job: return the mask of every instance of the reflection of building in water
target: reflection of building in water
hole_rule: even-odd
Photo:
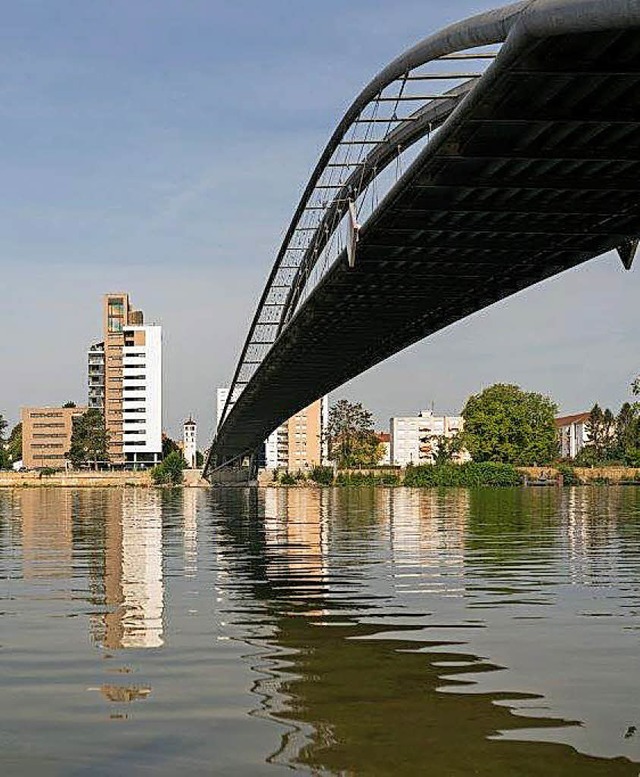
[[[107,648],[145,648],[158,647],[163,644],[163,606],[164,592],[162,568],[162,527],[160,493],[154,491],[133,489],[121,492],[118,498],[109,499],[106,505],[104,590],[105,602],[109,610],[104,616],[102,633],[100,637]]]
[[[601,554],[597,551],[603,548],[613,548],[617,546],[620,527],[620,515],[625,513],[622,503],[633,490],[618,489],[574,488],[562,489],[559,511],[567,530],[561,536],[561,541],[566,547],[570,579],[573,584],[588,585],[601,582],[604,577],[614,575],[621,560],[618,553]]]
[[[323,517],[326,511],[322,509],[323,489],[293,489],[267,488],[264,493],[265,505],[265,529],[267,546],[278,546],[281,550],[286,549],[286,560],[285,567],[278,570],[279,575],[294,571],[303,572],[309,576],[317,575],[321,577],[325,574],[326,540]]]
[[[74,493],[66,489],[20,489],[16,491],[16,511],[21,520],[23,573],[24,578],[33,578],[72,577],[72,512]]]
[[[394,564],[400,571],[393,577],[430,577],[430,585],[446,595],[456,595],[461,592],[460,578],[464,573],[464,537],[469,514],[469,491],[465,489],[449,490],[445,493],[432,489],[393,489],[388,492],[390,545]],[[416,566],[420,571],[411,569]],[[406,584],[412,586],[410,581]]]
[[[193,577],[197,572],[197,505],[198,489],[188,488],[182,489],[183,501],[183,521],[184,573],[186,577]]]

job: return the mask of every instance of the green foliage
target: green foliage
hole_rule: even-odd
[[[299,479],[292,473],[286,471],[281,474],[279,482],[284,485],[295,485]]]
[[[202,452],[198,450],[196,452],[196,468],[202,468],[204,464],[204,456]]]
[[[378,473],[374,472],[341,472],[336,476],[335,484],[339,486],[397,486],[400,482],[399,474],[384,472]]]
[[[525,466],[548,464],[557,457],[558,444],[555,426],[556,405],[550,398],[538,393],[524,391],[514,384],[496,384],[469,398],[462,413],[464,426],[461,442],[467,448],[475,462],[493,462]]]
[[[621,407],[618,415],[614,418],[613,414],[608,408],[603,411],[598,404],[594,405],[585,426],[589,439],[576,458],[576,462],[582,466],[612,466],[616,464],[632,466],[638,461],[637,451],[640,447],[640,405],[626,402]]]
[[[334,473],[332,467],[322,466],[317,466],[313,467],[309,475],[309,479],[322,485],[332,485],[334,478]]]
[[[12,463],[16,462],[22,459],[22,423],[18,422],[12,429],[7,442],[7,452]]]
[[[573,467],[567,464],[558,464],[557,467],[558,472],[562,477],[562,481],[563,485],[568,486],[579,485],[580,481]]]
[[[106,431],[102,413],[94,408],[89,408],[85,413],[73,419],[73,425],[70,448],[67,455],[74,467],[79,467],[84,464],[91,463],[97,468],[98,463],[108,461],[108,435]]]
[[[330,408],[328,423],[328,437],[329,458],[342,468],[375,466],[383,456],[384,452],[374,431],[373,417],[370,411],[366,410],[361,403],[351,403],[343,398]]]
[[[457,454],[461,452],[463,448],[463,439],[461,434],[454,434],[453,436],[439,435],[432,436],[431,440],[435,443],[433,447],[434,451],[434,463],[439,465],[452,462]]]
[[[171,453],[176,452],[181,453],[180,449],[176,441],[175,441],[163,432],[162,437],[162,454],[163,460],[167,459]]]
[[[73,408],[77,407],[76,403],[72,401],[67,401],[69,402],[64,403],[62,407],[65,408]]]
[[[513,465],[494,462],[468,462],[461,464],[426,465],[407,467],[403,485],[411,487],[463,487],[496,486],[505,487],[521,485],[523,478]]]
[[[50,467],[44,467],[39,470],[40,477],[45,477],[55,475],[62,470],[56,468]]]
[[[171,451],[168,455],[161,463],[152,469],[151,474],[154,483],[158,485],[164,485],[177,486],[182,484],[184,478],[183,474],[183,470],[187,465],[180,451]]]

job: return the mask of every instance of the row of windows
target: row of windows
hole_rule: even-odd
[[[34,460],[60,460],[66,458],[61,454],[39,454],[33,456]]]
[[[62,443],[33,443],[31,447],[35,449],[57,448],[61,448],[63,447]]]
[[[45,423],[39,422],[41,423],[33,423],[34,430],[36,428],[64,428],[64,422],[53,422]]]
[[[58,412],[45,412],[43,413],[30,413],[29,416],[31,418],[62,418],[64,413]]]
[[[64,433],[36,433],[32,435],[34,439],[44,439],[61,438],[65,438],[68,436]]]
[[[124,387],[124,391],[143,391],[147,390],[145,385],[139,386],[141,385],[138,385],[134,386],[126,386]]]

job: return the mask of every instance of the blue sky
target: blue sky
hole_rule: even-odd
[[[246,0],[230,3],[194,0],[31,1],[4,5],[0,39],[0,286],[2,290],[0,357],[0,411],[15,421],[20,405],[85,399],[85,349],[100,333],[100,294],[111,289],[129,289],[136,305],[165,327],[166,425],[173,434],[189,412],[200,420],[203,434],[212,428],[215,387],[228,381],[258,295],[303,186],[336,121],[365,82],[398,53],[441,26],[491,6],[481,2],[358,1]],[[551,393],[565,411],[579,411],[597,400],[614,405],[626,398],[628,383],[640,367],[636,342],[640,323],[639,272],[625,273],[615,258],[606,257],[508,300],[423,342],[355,380],[336,394],[362,398],[375,412],[382,427],[391,413],[412,413],[433,403],[442,410],[459,411],[467,395],[496,380],[506,380]]]

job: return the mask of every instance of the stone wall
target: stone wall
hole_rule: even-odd
[[[62,472],[49,475],[42,475],[37,472],[30,472],[21,473],[7,472],[0,472],[0,488],[31,487],[112,487],[135,486],[151,486],[151,481],[150,471],[127,472],[123,471],[113,472]]]

